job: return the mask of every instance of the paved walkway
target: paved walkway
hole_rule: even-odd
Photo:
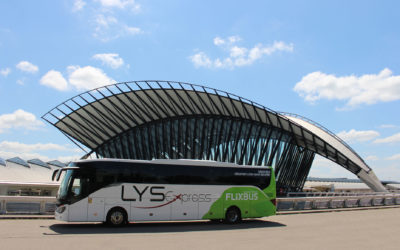
[[[400,208],[347,211],[326,213],[318,213],[283,215],[269,217],[259,220],[248,220],[236,225],[229,225],[217,223],[203,222],[153,223],[134,223],[122,228],[107,227],[101,224],[89,223],[65,223],[53,220],[0,220],[0,240],[2,249],[145,249],[205,249],[209,250],[216,249],[334,249],[400,249],[400,239],[399,235],[400,223]]]

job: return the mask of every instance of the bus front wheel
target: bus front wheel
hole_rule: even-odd
[[[236,207],[230,207],[227,211],[225,217],[225,222],[231,224],[237,223],[241,221],[241,214],[240,210]]]
[[[115,226],[121,226],[126,224],[127,222],[127,215],[124,209],[120,208],[113,208],[108,212],[107,219],[106,221],[108,225]]]

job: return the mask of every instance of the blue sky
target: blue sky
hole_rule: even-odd
[[[234,93],[259,103],[271,109],[299,114],[320,123],[349,143],[366,161],[381,179],[400,180],[400,20],[398,16],[399,1],[198,1],[66,0],[62,1],[0,1],[0,158],[21,156],[27,159],[33,158],[70,160],[83,154],[58,131],[40,119],[43,114],[63,101],[88,89],[115,82],[138,80],[172,80],[200,84]],[[321,158],[316,158],[310,176],[355,178],[353,175]]]

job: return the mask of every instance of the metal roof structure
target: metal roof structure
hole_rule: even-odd
[[[42,118],[57,128],[75,143],[87,147],[99,157],[139,159],[155,159],[164,158],[177,159],[181,158],[211,160],[249,165],[274,165],[277,174],[278,186],[298,190],[304,183],[314,158],[314,154],[318,154],[331,160],[355,174],[375,191],[386,191],[371,169],[356,152],[335,135],[316,123],[297,115],[277,112],[249,100],[230,93],[194,84],[166,81],[134,81],[114,84],[94,89],[78,95],[62,103],[45,114]]]
[[[46,163],[39,159],[30,159],[32,160],[28,160],[27,163],[33,164],[44,167],[50,169],[51,169]]]
[[[326,142],[330,144],[334,149],[328,148],[326,150],[327,154],[324,155],[324,151],[319,153],[327,158],[335,161],[334,157],[332,157],[332,153],[336,155],[336,152],[341,152],[337,156],[340,161],[347,161],[347,159],[341,156],[346,157],[352,162],[358,166],[366,171],[370,171],[371,169],[353,149],[345,142],[336,135],[317,123],[306,118],[295,114],[281,112],[280,114],[283,115],[293,122],[298,124],[309,130],[313,133],[319,136]]]
[[[0,165],[5,166],[6,166],[6,161],[5,163],[4,159],[0,158]]]
[[[6,160],[7,162],[11,162],[25,167],[30,168],[29,164],[26,161],[19,157],[14,157]]]
[[[68,165],[57,160],[54,160],[52,161],[47,162],[48,165],[52,165],[57,167],[62,168],[67,166]]]

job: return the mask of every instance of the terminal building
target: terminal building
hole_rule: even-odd
[[[364,183],[360,179],[337,178],[326,178],[312,177],[308,177],[306,182],[303,188],[303,192],[311,192],[315,193],[319,192],[348,193],[370,193],[371,189]],[[392,181],[381,181],[387,190],[393,192],[398,192],[400,189],[400,182]]]
[[[302,191],[316,154],[320,155],[353,173],[372,190],[378,192],[387,191],[372,170],[352,148],[334,134],[319,124],[308,119],[294,114],[277,112],[252,101],[230,93],[194,84],[166,81],[134,81],[114,84],[94,89],[72,97],[49,111],[42,118],[53,125],[77,145],[88,153],[83,157],[137,159],[147,160],[158,159],[193,159],[235,163],[240,165],[271,166],[275,169],[279,196],[288,193]]]
[[[60,182],[55,182],[51,181],[51,176],[53,171],[66,166],[66,164],[58,161],[53,161],[45,162],[39,159],[33,159],[26,161],[18,157],[14,157],[6,160],[0,158],[0,196],[56,196]]]

